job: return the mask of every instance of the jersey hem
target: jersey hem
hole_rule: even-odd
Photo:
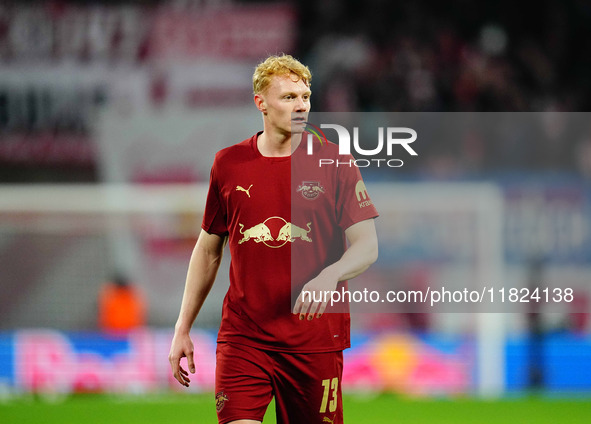
[[[237,340],[233,338],[218,338],[217,343],[227,343],[243,345],[261,350],[278,352],[303,354],[310,353],[323,353],[338,352],[342,351],[351,347],[350,342],[338,347],[335,347],[316,349],[283,348],[266,345],[264,344],[254,343],[250,341],[245,342],[245,341],[239,339]]]
[[[218,418],[218,424],[225,424],[229,423],[233,421],[242,420],[249,420],[258,421],[262,422],[264,417],[259,417],[245,416],[241,414],[232,417],[221,419]]]

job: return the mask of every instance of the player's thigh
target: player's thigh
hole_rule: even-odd
[[[277,420],[278,424],[297,424],[301,423],[312,424],[341,424],[343,420],[342,395],[341,385],[343,366],[343,359],[342,352],[331,352],[329,353],[301,354],[278,354],[273,378],[275,391]]]
[[[239,423],[260,423],[271,400],[273,391],[270,374],[271,365],[265,353],[260,350],[241,345],[226,343],[218,343],[216,355],[216,379],[215,386],[217,415],[220,424]]]

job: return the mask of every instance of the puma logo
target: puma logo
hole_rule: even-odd
[[[249,191],[253,185],[252,183],[248,188],[249,189],[245,189],[241,186],[240,185],[236,186],[236,191],[241,191],[245,192],[248,196],[250,199],[250,195]]]
[[[323,422],[325,422],[329,423],[334,424],[334,419],[331,419],[325,416],[324,418],[323,416]],[[336,414],[335,417],[333,418],[336,418]]]

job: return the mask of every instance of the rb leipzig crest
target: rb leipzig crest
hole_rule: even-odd
[[[303,181],[301,185],[298,186],[296,192],[300,193],[304,199],[309,200],[313,200],[317,198],[321,193],[325,193],[325,188],[317,181]]]

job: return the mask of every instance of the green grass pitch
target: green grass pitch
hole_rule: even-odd
[[[587,424],[591,422],[591,398],[578,399],[529,397],[491,401],[471,399],[424,400],[408,399],[385,394],[373,397],[361,397],[347,394],[344,399],[345,422],[349,424],[464,424],[557,424]],[[164,394],[163,395],[127,396],[120,397],[95,395],[73,396],[58,400],[49,401],[31,397],[23,397],[0,401],[0,423],[7,424],[67,424],[72,423],[95,424],[115,423],[136,424],[192,423],[215,424],[216,419],[213,395],[194,395]],[[264,423],[275,423],[273,404],[265,417]]]

